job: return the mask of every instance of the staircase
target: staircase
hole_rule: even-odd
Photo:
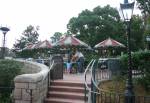
[[[55,81],[51,81],[51,84],[49,88],[48,98],[45,99],[45,103],[85,103],[84,100],[85,99],[84,94],[84,82],[67,81],[65,81],[57,80]],[[87,100],[87,97],[86,98]]]

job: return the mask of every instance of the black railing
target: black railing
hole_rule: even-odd
[[[88,91],[88,102],[86,98],[85,101],[87,103],[124,103],[125,101],[125,95],[122,93],[112,92],[101,89],[98,87],[102,80],[103,81],[110,80],[112,78],[112,74],[111,70],[107,69],[109,68],[102,69],[98,68],[97,64],[98,62],[98,60],[91,60],[91,61],[87,67],[84,74],[85,78],[85,91]],[[135,98],[133,103],[150,103],[150,96],[139,96],[135,95],[134,98]],[[89,71],[91,74],[91,90],[90,87],[88,85],[86,78],[86,76],[88,73]],[[138,74],[141,72],[139,71],[133,71],[133,76],[135,73],[135,77],[139,77],[144,75],[142,74]],[[85,92],[85,97],[87,96]]]

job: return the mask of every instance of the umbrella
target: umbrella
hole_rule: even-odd
[[[43,48],[52,48],[52,44],[47,40],[44,40],[46,41],[43,41],[37,44],[37,46],[36,44],[34,48],[36,49]]]
[[[33,49],[36,45],[32,43],[28,43],[26,47],[22,49],[24,50],[28,50]]]
[[[85,43],[78,39],[73,36],[69,35],[70,36],[66,36],[58,41],[59,42],[54,43],[53,47],[59,47],[64,48],[77,47],[85,48],[89,48],[89,46]]]
[[[66,36],[58,41],[59,42],[54,43],[53,45],[54,49],[55,47],[58,48],[56,47],[61,48],[65,48],[68,52],[68,60],[70,60],[70,49],[73,48],[85,48],[89,49],[91,47],[87,45],[89,44],[87,44],[80,40],[71,35],[68,35]]]
[[[115,47],[120,47],[125,48],[125,44],[124,46],[123,44],[118,42],[119,41],[117,41],[113,39],[109,38],[95,45],[94,48],[98,48],[96,49],[101,48]]]

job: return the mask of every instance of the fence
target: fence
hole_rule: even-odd
[[[88,91],[88,101],[85,99],[85,102],[92,103],[125,103],[125,98],[127,102],[128,101],[124,94],[115,92],[112,92],[101,89],[98,87],[99,83],[100,83],[104,81],[109,80],[112,78],[112,71],[108,69],[102,69],[98,68],[98,60],[94,60],[93,58],[89,64],[86,69],[84,74],[85,78],[85,91]],[[150,103],[150,96],[141,96],[135,95],[131,97],[133,101],[131,102],[134,103]],[[90,88],[87,84],[86,78],[86,74],[89,72],[91,72],[91,90]],[[132,71],[133,73],[133,77],[139,77],[144,75],[139,71],[134,70]],[[85,94],[85,98],[87,95],[85,92]]]

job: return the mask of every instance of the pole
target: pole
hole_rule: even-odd
[[[6,58],[5,57],[5,43],[6,39],[5,41],[6,33],[4,31],[3,35],[4,35],[3,41],[2,54],[2,59]]]
[[[131,23],[131,19],[128,23],[127,21],[127,45],[128,59],[128,64],[127,79],[126,83],[125,98],[125,103],[134,103],[134,94],[133,90],[132,75],[132,68],[131,53],[131,46],[130,39],[131,27],[130,29]]]

